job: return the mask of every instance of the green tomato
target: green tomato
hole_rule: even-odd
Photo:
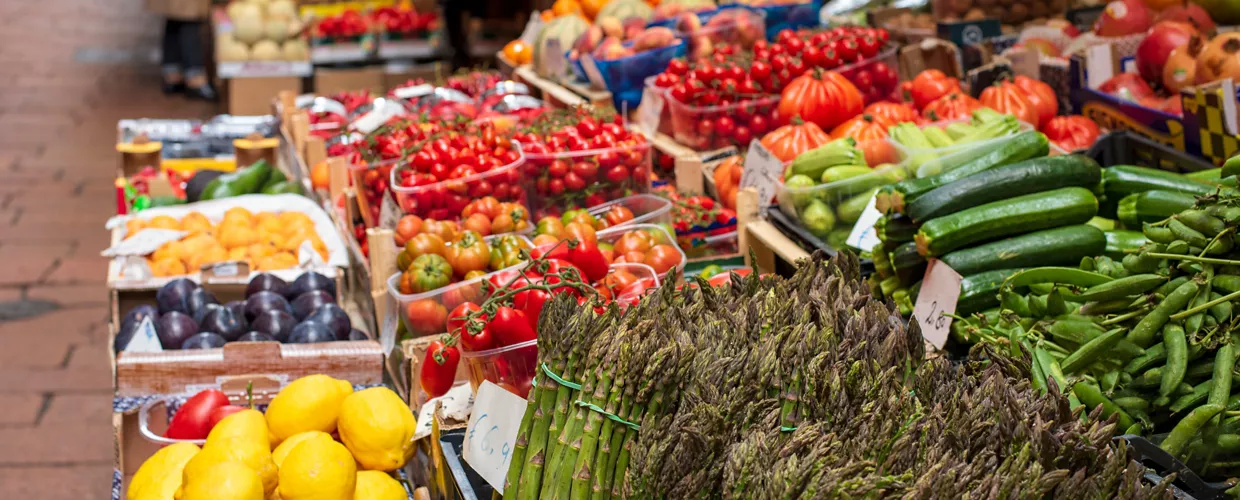
[[[721,266],[717,264],[712,264],[705,267],[699,272],[699,276],[703,278],[708,279],[724,271]]]
[[[799,210],[803,210],[810,201],[814,199],[814,190],[810,189],[818,184],[808,176],[799,174],[787,179],[784,184],[788,195],[793,203]]]
[[[421,293],[437,289],[446,286],[450,283],[453,272],[452,267],[444,257],[436,254],[425,254],[414,259],[408,271],[409,275],[409,286],[413,293]]]

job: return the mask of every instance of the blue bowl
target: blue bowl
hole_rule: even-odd
[[[758,12],[765,13],[766,35],[767,40],[773,40],[779,32],[785,29],[797,29],[807,27],[815,27],[820,25],[819,12],[822,7],[822,0],[813,0],[808,3],[760,7],[744,6],[746,8]]]
[[[646,79],[665,70],[672,59],[686,55],[688,46],[683,39],[677,39],[673,45],[647,51],[623,58],[612,60],[594,60],[594,64],[597,69],[597,75],[590,75],[592,83],[603,86],[613,94],[613,100],[617,110],[635,109],[640,102]],[[631,47],[631,42],[624,45]],[[601,82],[595,80],[601,77]]]
[[[571,50],[565,53],[565,57],[568,61],[573,74],[577,82],[588,83],[589,79],[579,58],[571,57]]]

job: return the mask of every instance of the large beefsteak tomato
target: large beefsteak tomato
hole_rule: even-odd
[[[1032,124],[1036,128],[1039,123],[1039,116],[1030,101],[1024,97],[1025,91],[1010,81],[1002,81],[994,84],[982,91],[980,97],[981,104],[997,111],[1014,116],[1021,121]]]
[[[1058,98],[1051,86],[1045,83],[1023,75],[1017,75],[1013,81],[1017,87],[1024,91],[1024,96],[1036,110],[1039,124],[1044,124],[1057,115],[1059,108]]]
[[[927,105],[923,110],[923,116],[930,121],[950,120],[970,117],[972,112],[983,106],[979,101],[961,92],[953,92],[943,96]]]
[[[916,110],[906,103],[898,103],[887,101],[879,101],[871,104],[864,109],[863,113],[885,122],[889,125],[893,125],[906,122],[916,122],[921,119]]]
[[[814,123],[824,130],[828,130],[860,113],[864,106],[864,98],[858,89],[847,79],[838,73],[831,71],[814,70],[806,73],[792,80],[783,91],[778,109],[779,115],[786,118],[798,116],[807,121]]]
[[[831,133],[831,139],[850,137],[856,140],[857,146],[864,154],[868,165],[872,167],[877,165],[896,161],[896,155],[894,149],[886,139],[888,135],[887,129],[892,124],[868,114],[862,114],[836,127]]]
[[[783,162],[791,161],[804,152],[815,148],[830,141],[829,135],[813,122],[803,121],[798,118],[794,118],[793,123],[780,127],[764,136],[760,141],[763,146]]]
[[[1077,115],[1069,116],[1056,116],[1043,125],[1042,130],[1049,140],[1068,152],[1077,151],[1091,147],[1095,142],[1100,134],[1100,129],[1094,121],[1086,117]]]
[[[933,102],[948,94],[961,92],[960,80],[949,77],[941,71],[936,69],[929,69],[921,72],[911,81],[904,84],[904,89],[909,95],[917,109],[923,110]]]

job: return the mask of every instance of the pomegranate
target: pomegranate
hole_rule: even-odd
[[[1097,35],[1103,37],[1116,37],[1141,33],[1149,29],[1152,23],[1152,16],[1150,10],[1139,0],[1116,0],[1109,3],[1094,25],[1094,30]]]
[[[1184,0],[1183,2],[1166,8],[1159,13],[1155,20],[1156,23],[1164,21],[1176,21],[1186,23],[1194,27],[1198,31],[1205,34],[1213,34],[1215,30],[1215,23],[1206,10],[1197,4]]]
[[[1224,33],[1213,38],[1205,47],[1198,56],[1196,60],[1195,79],[1197,84],[1214,82],[1224,78],[1240,79],[1240,33]]]
[[[1151,28],[1147,35],[1139,44],[1136,54],[1136,61],[1139,73],[1148,81],[1159,82],[1163,74],[1163,68],[1172,51],[1177,47],[1186,46],[1190,38],[1198,33],[1190,24],[1174,21],[1162,21]]]
[[[1154,92],[1148,84],[1138,75],[1134,73],[1121,73],[1108,80],[1099,86],[1098,90],[1108,94],[1114,95],[1122,99],[1133,101],[1137,101],[1143,98],[1154,97]]]
[[[1195,84],[1196,59],[1205,44],[1200,36],[1192,36],[1186,45],[1175,48],[1169,55],[1165,62],[1161,79],[1163,85],[1174,97],[1182,88]]]

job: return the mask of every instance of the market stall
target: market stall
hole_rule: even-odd
[[[1227,34],[1213,35],[1212,12],[1190,4],[1155,10],[1132,0],[1116,1],[1080,34],[1075,4],[937,3],[920,13],[889,10],[851,16],[833,2],[557,1],[497,54],[500,66],[384,84],[351,68],[325,69],[318,59],[366,50],[374,58],[427,41],[401,5],[367,7],[388,28],[366,31],[356,9],[302,5],[300,19],[314,26],[307,57],[315,66],[315,91],[272,90],[262,106],[273,116],[238,123],[231,117],[194,125],[123,123],[110,275],[120,498],[196,498],[211,481],[227,481],[238,497],[427,498],[712,497],[995,497],[1003,493],[1102,498],[1220,498],[1239,478],[1232,306],[1240,299],[1233,248],[1240,206],[1237,122]],[[234,155],[222,165],[200,160],[214,146]],[[232,35],[252,53],[274,39]],[[233,32],[252,15],[232,6]],[[1134,52],[1135,65],[1108,64]]]

